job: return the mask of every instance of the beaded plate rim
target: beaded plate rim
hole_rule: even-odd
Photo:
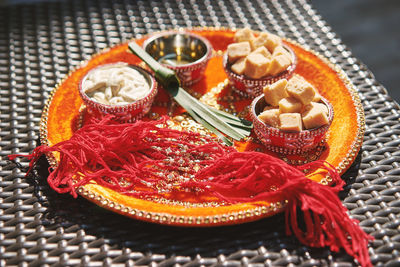
[[[284,210],[285,206],[286,200],[270,203],[268,205],[258,206],[237,212],[229,212],[217,215],[201,216],[177,215],[164,212],[154,212],[137,209],[121,204],[93,191],[89,186],[82,186],[77,189],[77,193],[92,202],[102,207],[126,216],[145,221],[162,224],[181,226],[211,226],[237,224],[248,222],[271,216]],[[351,96],[357,116],[357,133],[346,155],[335,169],[341,174],[348,169],[355,159],[362,144],[365,130],[365,116],[361,101],[356,88],[342,68],[336,64],[332,63],[329,59],[317,52],[304,47],[297,42],[287,38],[283,38],[288,42],[298,46],[307,51],[313,54],[323,61],[328,67],[335,71],[341,80],[345,85]],[[47,124],[49,113],[49,109],[55,94],[58,89],[74,71],[82,67],[94,57],[105,53],[111,49],[110,46],[99,51],[70,70],[65,77],[58,82],[49,94],[42,112],[39,129],[40,133],[40,140],[42,145],[52,145],[48,139]],[[167,31],[175,30],[182,31],[186,30],[193,31],[235,31],[237,28],[215,27],[193,27],[191,28],[183,28],[164,30]],[[57,161],[55,157],[52,153],[47,153],[46,157],[52,169],[57,166]],[[131,42],[139,38],[145,38],[157,33],[153,32],[142,36],[138,36],[120,44]],[[321,180],[321,184],[329,184],[331,180],[327,177]],[[226,83],[226,80],[220,83]]]

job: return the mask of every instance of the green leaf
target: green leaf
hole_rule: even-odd
[[[167,89],[178,103],[187,110],[190,109],[197,113],[203,119],[216,128],[220,131],[233,138],[236,140],[239,140],[245,137],[245,136],[234,128],[223,121],[217,115],[211,111],[203,104],[186,92],[183,88],[179,87],[175,88],[169,87],[165,89]]]
[[[213,112],[221,116],[229,123],[237,122],[236,126],[237,125],[244,128],[248,128],[250,129],[253,127],[252,122],[238,117],[227,112],[219,110],[213,107],[209,107]]]

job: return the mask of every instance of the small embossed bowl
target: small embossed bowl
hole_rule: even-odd
[[[297,58],[294,52],[290,47],[285,44],[281,45],[290,53],[291,57],[292,64],[288,68],[282,72],[274,76],[265,76],[261,78],[257,79],[250,78],[245,75],[240,75],[236,73],[231,70],[231,64],[229,64],[228,59],[227,53],[224,54],[223,59],[223,66],[226,73],[228,77],[229,82],[234,90],[241,95],[247,97],[255,97],[261,95],[265,86],[273,83],[281,79],[289,79],[293,74],[297,64]]]
[[[133,122],[141,118],[150,111],[154,99],[158,91],[156,81],[152,74],[140,67],[135,65],[130,65],[123,62],[114,63],[101,65],[89,71],[79,83],[79,93],[87,109],[87,111],[90,115],[101,118],[108,114],[114,115],[114,119],[119,122]],[[122,65],[130,67],[138,71],[142,75],[149,86],[148,92],[141,98],[123,105],[113,104],[106,104],[96,101],[93,97],[89,97],[83,90],[83,85],[89,74],[102,68],[109,68],[114,66],[119,67]]]
[[[329,123],[320,127],[311,129],[303,130],[299,132],[291,132],[283,131],[277,128],[268,125],[258,118],[258,116],[263,110],[266,105],[264,95],[260,95],[253,100],[251,106],[250,115],[253,122],[254,131],[259,139],[265,146],[268,150],[283,154],[300,154],[308,151],[314,148],[323,141],[326,134],[332,122],[334,115],[334,111],[332,106],[325,98],[321,97],[321,102],[327,106],[328,110],[328,117]]]
[[[198,35],[192,33],[180,31],[169,31],[171,32],[159,33],[154,35],[145,41],[143,45],[144,50],[154,58],[154,59],[170,69],[174,70],[179,79],[182,86],[189,86],[199,81],[203,76],[206,66],[212,55],[212,46],[206,39]]]

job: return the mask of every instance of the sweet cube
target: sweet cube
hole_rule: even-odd
[[[302,109],[303,106],[301,102],[296,99],[292,97],[286,97],[288,98],[284,98],[279,101],[279,107],[280,113],[300,113]]]
[[[328,107],[324,104],[322,103],[312,102],[308,105],[304,106],[302,113],[304,113],[308,111],[313,108],[317,108],[317,109],[321,110],[328,115],[329,111],[328,112]]]
[[[254,50],[258,48],[266,45],[269,37],[269,33],[265,32],[263,32],[259,34],[259,36],[251,40],[251,42],[250,42],[252,50]]]
[[[246,65],[245,60],[246,62],[246,57],[242,57],[244,58],[241,58],[234,63],[231,67],[232,71],[236,73],[237,74],[242,75],[244,73]]]
[[[249,42],[255,38],[253,32],[250,28],[246,27],[246,28],[241,29],[236,32],[234,37],[234,41],[237,42],[242,42],[247,41]]]
[[[268,49],[263,46],[259,47],[252,52],[253,53],[257,53],[261,54],[267,58],[271,57],[272,54],[268,51]]]
[[[286,79],[282,79],[270,85],[265,86],[263,89],[264,94],[266,103],[267,103],[272,106],[278,107],[279,103],[280,100],[286,97],[288,97],[288,93],[287,93],[285,88],[287,84],[288,83]]]
[[[271,108],[273,109],[264,110],[260,115],[259,113],[258,118],[268,125],[272,126],[273,127],[279,127],[280,122],[279,120],[279,116],[280,114],[279,109],[275,108]]]
[[[266,43],[263,45],[272,53],[273,53],[276,47],[280,46],[282,43],[282,39],[278,36],[274,34],[269,33],[268,36]]]
[[[251,78],[256,79],[263,77],[266,73],[268,69],[270,64],[270,60],[261,54],[259,53],[250,53],[246,58],[245,65],[245,69],[244,71],[245,75]]]
[[[328,114],[328,110],[326,106],[324,104],[320,103],[316,103],[312,102],[311,104],[306,106],[305,109],[302,114],[302,120],[304,125],[306,129],[309,129],[316,128],[329,123]]]
[[[316,92],[313,86],[309,83],[302,77],[298,75],[295,75],[289,80],[287,84],[286,89],[289,95],[295,98],[300,101],[303,105],[307,105],[308,104],[314,99],[315,93]]]
[[[274,57],[280,55],[282,55],[286,57],[290,60],[291,60],[291,55],[282,45],[278,45],[274,50],[272,54],[273,56]]]
[[[280,125],[280,129],[284,131],[301,131],[302,129],[302,122],[301,115],[298,113],[284,113],[279,115]]]
[[[228,45],[227,50],[228,57],[228,61],[232,63],[239,59],[243,57],[246,57],[251,51],[250,45],[249,42],[238,42],[240,43],[235,43]]]
[[[284,71],[289,67],[291,63],[290,59],[283,55],[280,55],[273,57],[269,66],[268,71],[267,69],[268,74],[273,76],[279,74],[279,73]]]

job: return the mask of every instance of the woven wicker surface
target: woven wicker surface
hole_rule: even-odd
[[[75,199],[67,195],[60,195],[51,190],[46,182],[48,163],[42,158],[36,178],[24,179],[26,162],[21,162],[22,168],[6,160],[7,154],[26,153],[38,145],[39,122],[42,109],[50,91],[72,68],[101,49],[153,31],[178,27],[209,26],[242,27],[246,25],[259,30],[268,30],[292,39],[324,55],[342,67],[357,87],[365,110],[367,127],[363,147],[353,166],[344,176],[348,184],[340,195],[351,216],[359,220],[364,230],[376,238],[371,242],[369,251],[374,265],[400,266],[400,195],[399,108],[364,65],[353,56],[310,5],[303,0],[270,1],[178,1],[120,1],[77,1],[4,7],[0,8],[0,146],[0,265],[109,265],[113,264],[166,266],[178,264],[187,266],[218,265],[285,266],[289,264],[307,266],[321,265],[350,266],[355,265],[352,258],[343,253],[333,253],[326,249],[314,249],[303,246],[293,237],[285,236],[283,215],[279,215],[244,225],[204,229],[167,227],[133,220],[104,210],[81,198]]]

